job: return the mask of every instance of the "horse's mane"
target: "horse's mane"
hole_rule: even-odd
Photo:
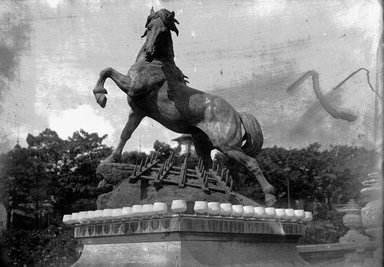
[[[148,16],[146,21],[145,28],[147,28],[148,24],[154,19],[159,18],[163,21],[164,25],[170,30],[175,32],[178,36],[178,30],[175,24],[179,24],[179,22],[174,18],[175,14],[175,12],[171,12],[165,9],[162,9]],[[163,69],[164,72],[167,73],[168,77],[172,80],[183,82],[184,84],[188,83],[187,79],[189,78],[183,74],[181,70],[177,67],[173,61],[172,60],[173,64],[170,65],[166,64]],[[142,37],[146,35],[147,31],[146,31]]]
[[[178,33],[179,33],[175,23],[179,24],[179,22],[174,18],[175,14],[174,12],[171,12],[165,9],[162,9],[148,16],[145,26],[146,29],[149,23],[150,23],[152,19],[159,18],[160,18],[167,27],[169,29],[173,31],[178,35]]]

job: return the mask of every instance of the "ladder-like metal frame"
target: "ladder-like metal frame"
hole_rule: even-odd
[[[181,166],[175,166],[175,161],[173,152],[163,163],[160,163],[159,157],[159,153],[155,152],[145,159],[141,160],[140,164],[135,163],[132,173],[129,177],[130,183],[135,183],[140,180],[146,180],[153,181],[153,185],[158,189],[164,185],[175,185],[181,188],[188,186],[190,187],[199,188],[208,194],[211,191],[220,192],[225,194],[230,193],[233,189],[233,180],[228,169],[222,166],[215,161],[213,163],[212,168],[208,169],[204,166],[203,160],[199,158],[197,166],[193,169],[188,169],[187,165],[189,154],[186,155]]]

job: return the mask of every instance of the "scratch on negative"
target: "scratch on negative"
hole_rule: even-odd
[[[313,88],[316,95],[320,103],[327,112],[333,117],[337,119],[342,119],[348,121],[352,121],[356,120],[356,116],[350,113],[341,111],[337,111],[326,99],[320,89],[319,80],[319,73],[313,70],[307,72],[287,89],[287,93],[288,92],[292,91],[302,84],[308,77],[312,77]],[[353,72],[345,79],[336,86],[331,90],[335,90],[339,88],[348,80],[354,76],[354,75],[363,70],[366,71],[367,81],[370,88],[376,95],[382,101],[382,97],[378,93],[373,87],[370,81],[369,70],[364,68],[360,68]]]

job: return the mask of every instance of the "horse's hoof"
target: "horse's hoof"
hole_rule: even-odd
[[[263,192],[265,192],[265,194],[269,194],[273,195],[277,192],[276,191],[275,187],[271,186],[273,185],[269,185],[263,188]],[[266,193],[267,192],[269,193]]]
[[[95,95],[97,103],[103,108],[106,106],[107,98],[104,94],[97,94]]]
[[[265,196],[265,202],[266,206],[270,207],[274,205],[275,204],[277,200],[275,196],[272,194],[266,193]]]

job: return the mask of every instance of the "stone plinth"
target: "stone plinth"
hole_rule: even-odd
[[[75,227],[75,237],[80,239],[84,246],[82,256],[73,266],[77,267],[84,266],[232,266],[310,266],[296,253],[296,241],[305,232],[305,225],[300,223],[272,221],[264,220],[227,218],[189,215],[178,215],[173,217],[130,220],[80,225]]]

